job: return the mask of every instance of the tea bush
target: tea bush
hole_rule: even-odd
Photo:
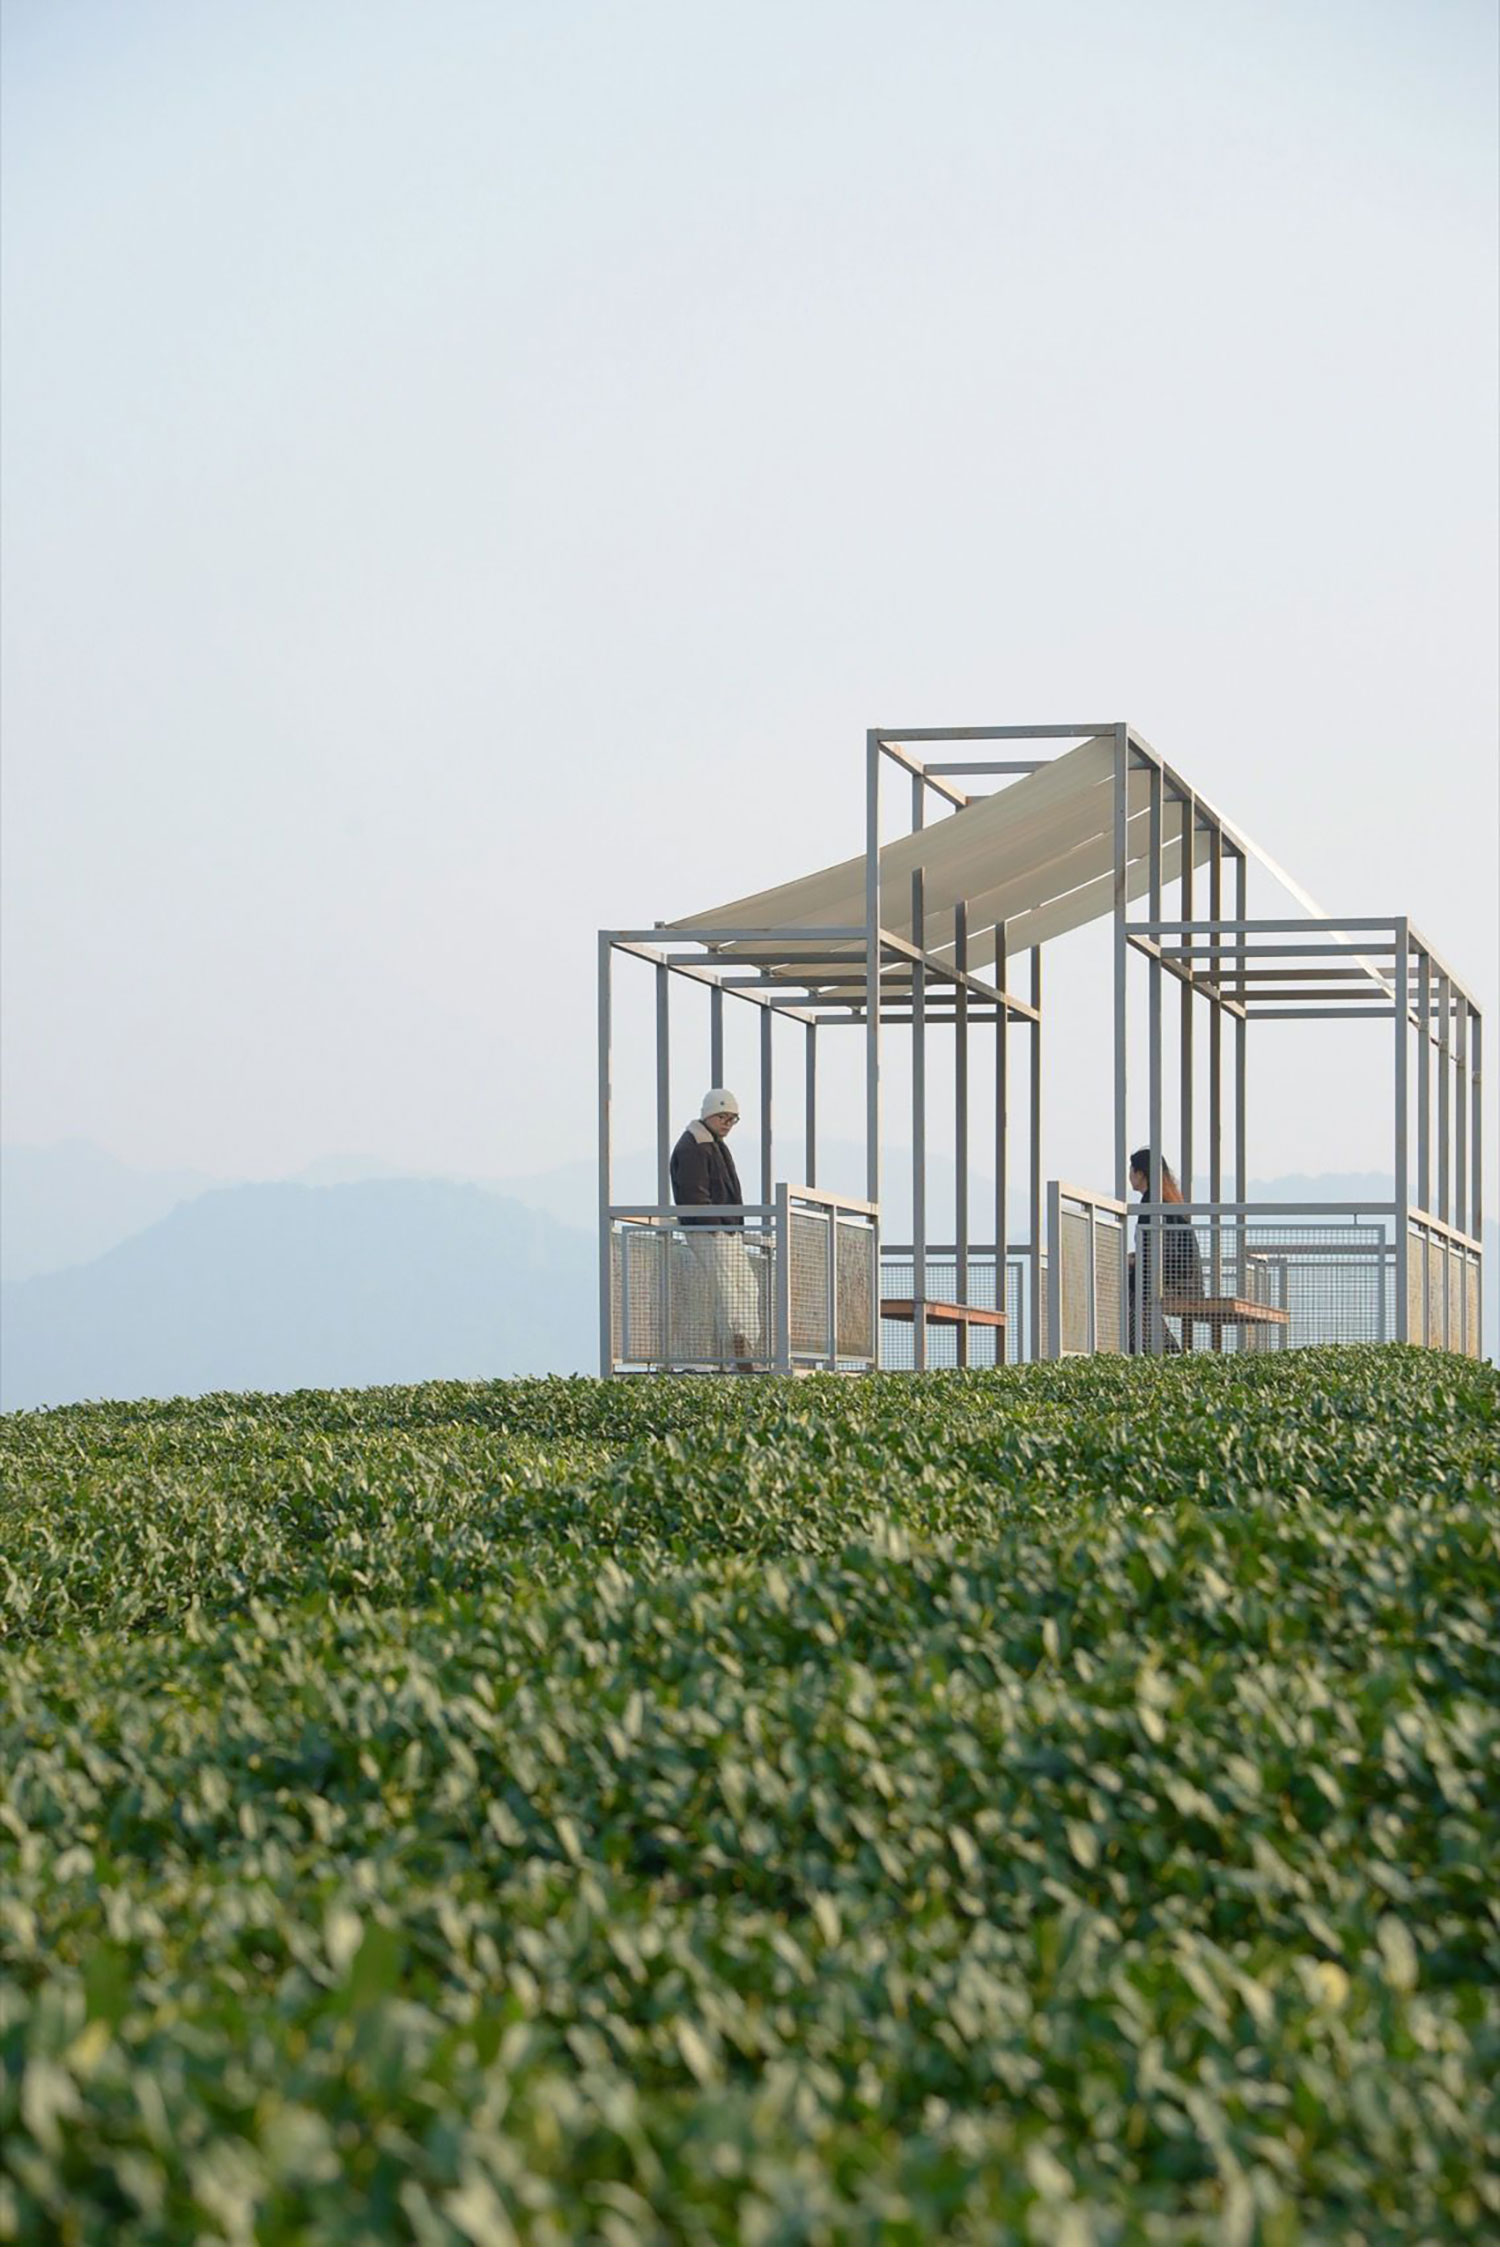
[[[1500,1384],[1492,1368],[1393,1348],[848,1381],[538,1382],[66,1410],[0,1422],[5,1454],[0,1732],[0,2237],[78,2241],[752,2242],[1472,2240],[1500,2226]]]

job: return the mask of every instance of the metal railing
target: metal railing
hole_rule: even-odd
[[[1204,1347],[1238,1352],[1399,1339],[1403,1329],[1413,1343],[1480,1355],[1482,1252],[1479,1241],[1423,1211],[1406,1212],[1405,1299],[1400,1301],[1403,1262],[1395,1203],[1131,1203],[1053,1182],[1048,1189],[1048,1355],[1121,1347],[1110,1334],[1123,1328],[1124,1346],[1151,1354]],[[1138,1219],[1134,1252],[1125,1249],[1131,1218]],[[1123,1294],[1114,1290],[1123,1257]],[[1165,1243],[1158,1269],[1156,1239]]]
[[[1482,1248],[1479,1240],[1422,1209],[1407,1211],[1407,1340],[1477,1358],[1482,1353]]]
[[[684,1222],[684,1211],[668,1205],[617,1205],[608,1212],[611,1241],[610,1371],[791,1372],[813,1369],[870,1370],[877,1360],[878,1227],[873,1206],[804,1186],[780,1184],[771,1204],[747,1204],[733,1212],[743,1223]]]
[[[1047,1183],[1046,1354],[1055,1358],[1073,1354],[1120,1353],[1127,1348],[1126,1205],[1111,1197],[1059,1181]]]

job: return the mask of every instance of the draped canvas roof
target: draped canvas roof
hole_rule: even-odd
[[[939,955],[953,955],[955,905],[967,905],[968,967],[979,971],[994,960],[994,924],[1004,922],[1008,954],[1038,945],[1111,912],[1114,904],[1115,741],[1095,736],[1023,778],[880,850],[880,921],[882,928]],[[672,926],[708,934],[717,928],[768,932],[717,944],[715,956],[743,958],[800,982],[818,983],[818,970],[790,962],[776,930],[860,925],[865,919],[865,856],[861,855],[765,891],[686,916]],[[1149,887],[1149,773],[1140,769],[1129,776],[1126,885],[1128,899],[1138,899]],[[1169,882],[1181,871],[1181,844],[1175,812],[1168,810],[1161,877]],[[912,875],[923,875],[923,930],[912,928]],[[864,963],[863,939],[829,947],[851,963]],[[1202,829],[1195,836],[1195,864],[1205,863],[1212,844]]]

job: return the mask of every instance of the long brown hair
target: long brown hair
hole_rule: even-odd
[[[1161,1165],[1162,1179],[1162,1199],[1164,1203],[1181,1203],[1185,1199],[1169,1165],[1163,1158]],[[1151,1151],[1143,1148],[1132,1153],[1129,1166],[1132,1173],[1139,1172],[1148,1179],[1148,1194],[1151,1171]]]

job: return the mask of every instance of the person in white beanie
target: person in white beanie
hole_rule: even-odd
[[[706,1299],[697,1317],[683,1304],[683,1355],[725,1363],[732,1359],[739,1371],[752,1371],[761,1333],[760,1270],[744,1243],[743,1191],[727,1138],[740,1117],[739,1100],[729,1088],[713,1087],[703,1097],[699,1118],[689,1123],[672,1151],[670,1169],[673,1196],[683,1226],[702,1229],[691,1243],[694,1263],[704,1284]]]
[[[726,1088],[712,1088],[704,1095],[699,1118],[688,1124],[671,1153],[670,1172],[674,1203],[685,1209],[708,1206],[739,1211],[744,1198],[735,1163],[727,1141],[741,1111],[735,1094]],[[731,1216],[683,1217],[682,1224],[744,1227],[743,1214]]]

